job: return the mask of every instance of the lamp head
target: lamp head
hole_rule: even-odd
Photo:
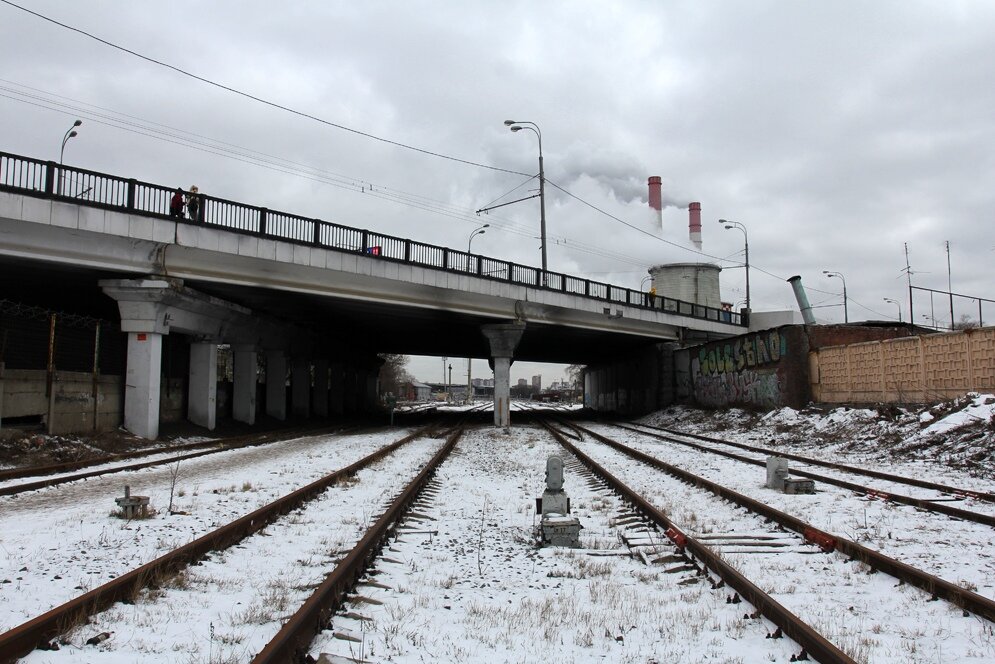
[[[489,224],[485,224],[481,227],[484,228],[488,228],[489,226]]]
[[[80,119],[78,119],[74,121],[73,127],[76,127],[81,126],[82,122]]]
[[[518,125],[514,125],[510,127],[510,129],[513,133],[514,132],[520,131],[523,127],[522,127]]]
[[[74,131],[71,131],[68,137],[69,138],[76,137],[78,134],[78,132]]]
[[[823,274],[830,275],[831,273],[831,272],[827,270],[823,270]]]
[[[509,126],[513,125],[517,121],[509,120],[505,120],[504,123],[504,125]]]
[[[732,223],[727,220],[723,219],[719,219],[718,222],[721,224],[729,224]]]
[[[731,225],[730,225],[725,225],[724,228],[727,229],[731,229],[735,227]]]

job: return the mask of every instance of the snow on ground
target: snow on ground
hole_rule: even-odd
[[[384,553],[371,576],[379,586],[361,587],[341,615],[315,641],[310,652],[376,662],[613,662],[725,662],[786,661],[799,649],[791,641],[766,639],[771,626],[763,620],[744,619],[744,604],[726,604],[726,589],[713,590],[706,580],[683,568],[680,559],[648,565],[631,555],[619,538],[627,529],[618,522],[630,513],[616,496],[599,486],[591,488],[580,464],[567,462],[565,486],[572,503],[572,514],[582,521],[581,549],[535,548],[535,498],[542,494],[546,459],[553,454],[569,457],[541,428],[518,426],[506,433],[492,429],[474,430],[465,435],[453,457],[441,467],[434,482],[439,494],[415,507],[416,517]],[[648,534],[659,545],[646,549],[648,557],[668,557],[674,549],[659,532]]]
[[[0,631],[6,630],[79,595],[325,475],[350,464],[409,432],[402,429],[371,434],[340,436],[315,436],[282,441],[269,445],[227,451],[174,464],[94,478],[17,495],[0,497]],[[152,518],[127,521],[110,516],[125,484],[130,484],[133,495],[148,495],[157,514]],[[173,491],[173,514],[168,513],[171,487]]]

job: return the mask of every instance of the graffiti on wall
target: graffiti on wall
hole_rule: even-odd
[[[696,375],[711,375],[737,372],[778,362],[783,356],[787,355],[787,341],[776,329],[767,332],[746,336],[720,346],[702,348],[693,362],[692,372]]]
[[[691,360],[691,370],[695,400],[701,405],[712,406],[723,406],[733,403],[748,404],[765,408],[773,408],[781,405],[782,387],[776,365],[787,353],[787,339],[776,330],[741,337],[721,345],[714,344],[699,350],[698,355]]]
[[[696,401],[703,406],[719,407],[735,403],[751,405],[764,408],[775,408],[781,406],[781,383],[776,371],[765,371],[745,370],[738,373],[727,373],[710,376],[701,376],[695,380],[694,391]]]

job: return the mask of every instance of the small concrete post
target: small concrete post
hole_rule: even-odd
[[[217,360],[217,344],[208,342],[195,342],[190,345],[189,371],[188,419],[193,423],[211,430],[215,430],[216,420]]]
[[[783,491],[788,474],[788,459],[777,457],[768,457],[766,461],[767,476],[766,487],[772,489]]]

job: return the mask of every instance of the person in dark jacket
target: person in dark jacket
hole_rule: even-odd
[[[171,217],[183,217],[184,211],[184,198],[182,188],[177,188],[174,193],[170,201],[169,213]]]
[[[191,220],[198,220],[199,203],[200,203],[198,194],[199,190],[196,185],[192,185],[189,190],[189,195],[186,202],[188,215]]]

